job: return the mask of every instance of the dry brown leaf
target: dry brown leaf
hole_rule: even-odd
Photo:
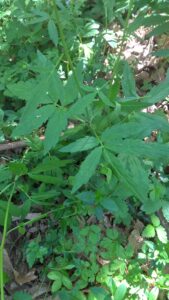
[[[97,260],[99,264],[103,266],[110,263],[110,261],[109,260],[105,260],[98,256],[97,255]]]
[[[21,274],[15,270],[14,271],[14,277],[17,284],[21,286],[22,285],[26,283],[28,283],[35,280],[38,277],[34,274],[35,272],[35,270],[32,270],[26,274],[22,275],[24,274]]]
[[[28,293],[32,295],[32,299],[35,299],[41,297],[40,299],[50,299],[49,296],[46,296],[50,290],[50,286],[48,285],[44,285],[42,286],[40,282],[39,284],[35,285],[33,285],[30,289],[29,287]],[[44,295],[44,297],[41,296]]]
[[[4,249],[3,254],[4,265],[4,269],[5,273],[9,276],[10,279],[13,279],[14,277],[14,269],[12,264],[10,258],[6,249]]]
[[[131,245],[135,253],[137,253],[137,252],[142,246],[144,240],[142,236],[140,234],[139,230],[135,229],[130,233],[128,240],[128,244]]]
[[[144,224],[139,220],[137,220],[134,225],[134,229],[138,230],[140,234],[142,232],[144,228]]]

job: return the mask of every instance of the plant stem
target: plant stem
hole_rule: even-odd
[[[54,212],[59,209],[57,208],[58,209],[54,209],[46,213],[42,214],[41,215],[34,218],[26,222],[22,223],[21,223],[15,227],[11,229],[7,232],[7,236],[8,235],[12,232],[22,227],[26,227],[24,226],[29,225],[42,219],[45,218],[53,212]]]
[[[38,216],[26,222],[21,223],[15,227],[9,230],[6,235],[8,235],[12,232],[22,227],[24,227],[40,220],[45,218],[51,214],[56,211],[59,211],[64,209],[64,207],[62,207],[53,209],[52,210],[40,215],[41,216]],[[66,218],[72,216],[73,216],[77,213],[76,212],[74,213],[69,215],[64,217],[64,216],[61,218]],[[72,204],[80,202],[76,200],[72,202]]]
[[[3,231],[1,244],[0,247],[0,284],[1,300],[5,300],[4,293],[4,284],[3,267],[3,256],[5,244],[7,233],[8,221],[9,215],[9,211],[11,202],[15,189],[16,181],[16,177],[14,180],[13,187],[12,187],[10,195],[8,200],[5,214],[4,227]]]
[[[0,195],[2,195],[8,188],[12,186],[12,183],[11,183],[6,186],[5,187],[5,188],[0,191]]]

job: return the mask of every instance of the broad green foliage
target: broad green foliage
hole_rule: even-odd
[[[4,236],[17,229],[23,235],[32,223],[46,219],[47,229],[25,243],[24,253],[29,269],[39,264],[44,266],[44,274],[51,283],[51,293],[59,300],[135,300],[139,299],[158,300],[161,290],[168,291],[168,275],[166,271],[169,261],[168,249],[169,245],[166,226],[169,221],[169,181],[166,169],[169,163],[169,123],[164,112],[159,110],[151,114],[145,113],[143,109],[166,99],[169,94],[169,71],[162,82],[152,87],[141,96],[134,78],[133,66],[123,59],[119,46],[122,50],[124,41],[141,26],[152,27],[149,36],[157,36],[168,32],[168,1],[132,1],[108,0],[90,1],[86,0],[74,1],[55,0],[51,1],[33,0],[0,1],[0,39],[1,43],[0,54],[0,142],[11,140],[25,140],[27,149],[2,154],[0,169],[0,225],[4,227]],[[119,23],[124,33],[122,40],[117,38],[112,28],[113,21]],[[25,291],[14,293],[14,299],[32,299]],[[160,49],[154,55],[168,58],[168,49]],[[26,223],[25,218],[29,212],[38,212],[38,216]],[[0,248],[0,258],[2,262],[3,244]],[[17,227],[12,223],[17,216]],[[105,76],[111,72],[110,80]],[[154,132],[155,139],[151,138]],[[137,221],[141,223],[139,227]]]

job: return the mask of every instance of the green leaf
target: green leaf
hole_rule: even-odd
[[[90,136],[86,136],[86,137],[79,139],[72,143],[64,147],[59,150],[61,152],[67,153],[68,152],[72,153],[84,151],[91,149],[97,146],[98,146],[99,142],[98,141],[95,137]]]
[[[68,78],[66,85],[64,85],[64,97],[65,98],[61,99],[62,105],[66,106],[66,105],[70,104],[76,100],[77,99],[78,99],[79,94],[80,90],[79,89],[83,83],[83,64],[81,63],[80,62]],[[77,82],[76,77],[77,79],[78,77],[78,85]]]
[[[75,177],[74,185],[73,186],[72,193],[76,192],[83,184],[86,184],[95,172],[98,164],[99,164],[101,157],[102,153],[102,149],[103,148],[99,147],[90,152],[90,153],[83,162],[80,167],[80,169],[79,171]]]
[[[48,30],[49,36],[51,40],[54,44],[57,48],[58,42],[58,34],[56,26],[53,20],[49,20],[48,25]]]
[[[102,206],[110,212],[114,214],[116,214],[118,211],[119,210],[117,204],[112,200],[114,199],[108,198],[104,199],[103,199],[101,203]]]
[[[169,80],[166,76],[166,79],[156,86],[154,86],[146,96],[145,99],[148,104],[149,102],[149,105],[151,105],[165,99],[169,94]]]
[[[66,113],[62,110],[58,109],[57,108],[50,119],[49,119],[45,133],[44,150],[44,152],[45,154],[58,143],[59,138],[62,132],[66,127],[67,123]]]
[[[68,289],[72,289],[72,283],[70,279],[66,276],[62,275],[62,284]]]
[[[28,96],[29,101],[27,101],[27,103],[24,109],[24,110],[23,114],[21,118],[21,122],[24,121],[33,114],[39,104],[46,104],[51,102],[51,101],[48,96],[49,90],[49,81],[51,80],[51,76],[53,75],[48,75],[50,76],[46,78],[42,78],[39,82],[38,81],[34,89],[30,89],[29,92],[29,98]]]
[[[158,238],[162,243],[166,244],[168,242],[167,233],[164,227],[160,225],[161,226],[156,227],[156,231]]]
[[[52,293],[54,293],[58,291],[58,289],[59,291],[62,286],[62,283],[61,278],[58,278],[57,281],[54,281],[51,288]]]
[[[55,171],[55,173],[61,170],[59,169],[62,167],[68,166],[66,165],[70,164],[69,165],[74,161],[72,160],[61,160],[54,156],[50,156],[50,157],[45,158],[42,162],[36,165],[36,167],[31,170],[31,173],[36,174],[40,174],[38,173],[44,172]]]
[[[150,32],[146,35],[148,36],[146,37],[157,36],[161,34],[165,34],[169,32],[169,22],[165,22],[161,24],[155,28]]]
[[[22,299],[27,300],[32,300],[32,296],[26,292],[20,291],[16,291],[18,292],[15,292],[13,296],[13,300],[24,300]]]
[[[62,183],[62,180],[60,178],[52,176],[46,175],[39,175],[38,173],[38,175],[30,173],[28,173],[28,176],[33,179],[37,181],[38,181],[50,184],[58,185]]]
[[[31,197],[31,201],[32,200],[37,203],[39,202],[39,204],[42,204],[43,200],[45,204],[48,205],[48,201],[52,199],[53,197],[53,199],[59,196],[59,192],[55,190],[51,190],[49,191],[32,193]],[[55,185],[56,185],[56,183],[52,183]],[[48,180],[52,180],[50,179],[52,178],[48,179]],[[58,184],[60,184],[59,181]]]
[[[148,300],[157,300],[159,295],[159,288],[157,287],[153,287],[149,293],[148,296]]]
[[[48,273],[47,277],[51,280],[57,281],[57,280],[61,278],[61,276],[62,276],[60,272],[56,271],[52,271]]]
[[[111,30],[105,30],[107,31],[103,32],[103,36],[106,41],[110,46],[110,47],[115,48],[117,47],[117,40],[113,31]],[[103,3],[106,3],[107,1],[108,6],[112,4],[112,1],[111,0],[107,0]],[[111,15],[111,13],[110,8],[109,10],[108,10]],[[108,3],[109,1],[109,5]]]
[[[107,290],[106,290],[101,287],[93,287],[88,291],[90,291],[89,296],[89,300],[110,300],[111,298],[108,293]]]
[[[127,290],[127,288],[125,284],[121,284],[120,287],[119,285],[116,291],[114,296],[114,300],[121,300],[126,299],[123,297],[125,297]]]
[[[152,215],[151,217],[151,221],[154,227],[158,227],[160,224],[160,220],[156,215]]]
[[[158,57],[169,57],[169,49],[162,49],[157,51],[156,51],[151,54]]]
[[[149,27],[151,26],[160,24],[165,22],[168,18],[169,17],[165,15],[155,14],[150,15],[144,14],[140,15],[140,13],[134,20],[133,22],[129,24],[129,28],[128,29],[130,33],[134,32],[138,28],[144,24],[144,26],[148,26]]]
[[[120,82],[119,78],[115,78],[114,81],[114,83],[111,83],[109,89],[109,99],[112,101],[116,99],[120,89]]]
[[[116,196],[116,190],[114,193],[114,197],[110,198],[106,198],[101,201],[101,206],[109,212],[110,212],[114,215],[115,219],[121,222],[126,225],[130,223],[130,216],[128,212],[128,207],[125,201],[120,196]],[[117,190],[119,191],[120,186],[119,184]]]
[[[143,237],[147,238],[151,238],[155,237],[155,231],[154,227],[150,224],[148,224],[144,229],[142,235]]]
[[[46,122],[54,112],[55,108],[53,105],[45,105],[38,109],[35,109],[35,111],[24,118],[14,130],[13,132],[13,136],[19,136],[31,134],[33,130],[38,129],[42,124]]]
[[[162,203],[161,199],[156,199],[156,201],[149,199],[148,198],[147,202],[143,203],[142,207],[141,208],[142,210],[146,212],[146,214],[151,214],[156,212],[161,208],[162,204]]]
[[[20,176],[27,174],[28,170],[24,163],[17,161],[19,162],[10,162],[9,164],[9,168],[11,172],[15,175]]]
[[[167,221],[168,223],[169,221],[169,202],[168,201],[164,201],[163,203],[162,210],[164,217]]]
[[[123,75],[122,84],[123,92],[125,97],[138,97],[136,90],[135,80],[131,69],[127,61],[126,61],[124,66]]]
[[[83,37],[88,38],[88,37],[97,36],[95,35],[99,34],[99,30],[98,30],[100,26],[100,25],[93,20],[89,21],[89,22],[85,24],[84,28],[84,32]]]
[[[155,86],[151,89],[149,93],[148,93],[143,97],[138,97],[140,96],[134,97],[130,97],[123,99],[119,99],[119,102],[118,102],[121,106],[121,110],[126,112],[128,113],[134,111],[140,111],[140,110],[156,103],[160,101],[165,99],[169,94],[169,81],[167,76],[166,79],[156,86]]]
[[[47,66],[41,71],[42,73],[37,78],[35,82],[32,86],[32,88],[29,88],[29,92],[27,96],[27,103],[24,109],[23,114],[21,118],[21,122],[23,122],[27,120],[27,118],[30,118],[30,115],[34,114],[35,111],[39,104],[47,104],[56,103],[60,98],[61,100],[64,96],[64,91],[62,83],[56,71],[54,66],[51,62],[47,60]]]
[[[20,217],[22,216],[26,216],[24,215],[25,211],[25,207],[28,203],[26,200],[25,203],[22,205],[16,205],[12,203],[10,203],[9,208],[9,212],[8,225],[10,224],[12,216]],[[7,207],[8,202],[5,200],[0,200],[0,225],[4,225],[5,214]]]
[[[33,169],[31,171],[32,174],[38,174],[42,172],[56,171],[58,168],[58,164],[57,160],[53,159],[51,159],[51,160],[43,162],[39,164]]]
[[[126,157],[126,158],[123,164],[123,161],[114,155],[110,152],[106,150],[104,152],[105,159],[111,166],[116,175],[120,180],[128,189],[131,193],[131,195],[133,195],[137,197],[141,202],[145,202],[147,199],[147,194],[149,189],[149,185],[148,176],[146,172],[143,168],[141,163],[137,158],[133,157]]]
[[[25,82],[21,81],[20,81],[16,83],[11,83],[7,85],[7,91],[5,91],[5,95],[10,96],[17,97],[22,100],[29,100],[30,98],[30,91],[32,91],[36,86],[36,81],[32,79]]]
[[[155,160],[162,159],[165,157],[165,153],[169,151],[169,145],[167,144],[161,144],[150,142],[152,143],[147,143],[143,141],[137,140],[132,139],[118,140],[114,143],[115,142],[111,139],[110,139],[106,142],[106,146],[115,153],[119,153],[144,158],[150,158]]]
[[[35,262],[39,260],[42,264],[44,261],[44,260],[48,253],[48,248],[44,246],[41,246],[38,241],[34,239],[27,245],[26,252],[26,259],[28,264],[30,268],[35,264]]]
[[[108,128],[103,132],[102,137],[102,141],[106,143],[106,142],[110,143],[110,141],[114,142],[114,139],[135,138],[143,139],[145,136],[149,136],[153,130],[158,130],[162,131],[167,132],[169,131],[169,124],[167,120],[164,116],[156,115],[145,114],[141,113],[136,113],[133,118],[128,122],[116,124],[109,128]]]
[[[75,299],[76,300],[78,300],[78,299],[74,297],[73,299],[72,298],[68,292],[68,291],[64,289],[64,291],[62,288],[62,290],[58,292],[56,298],[55,296],[56,300],[73,300]]]
[[[1,108],[0,111],[0,125],[4,124],[3,123],[4,116],[4,112]]]
[[[95,99],[96,93],[92,93],[87,95],[86,95],[78,100],[77,99],[76,103],[71,106],[68,112],[68,116],[69,118],[80,115],[81,114],[85,112],[85,110],[89,105],[90,104],[94,101],[95,101]]]
[[[105,105],[112,106],[112,103],[106,95],[100,90],[98,92],[99,99],[100,98]]]
[[[121,111],[126,112],[124,113],[138,112],[147,107],[151,105],[144,99],[142,99],[138,96],[139,97],[134,97],[134,100],[133,97],[129,97],[124,99],[122,98],[121,100],[121,97],[117,103],[120,105]]]

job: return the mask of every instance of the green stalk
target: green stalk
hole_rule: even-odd
[[[9,212],[11,202],[15,189],[16,182],[16,178],[15,178],[11,192],[8,200],[5,214],[4,227],[3,231],[1,244],[0,247],[0,284],[1,300],[5,300],[4,291],[4,284],[3,267],[4,262],[3,260],[3,256],[5,244],[6,241],[7,231],[8,224]]]
[[[0,195],[2,195],[8,188],[12,186],[12,183],[11,183],[6,186],[5,187],[5,188],[0,191]]]
[[[56,208],[49,211],[26,222],[21,223],[15,227],[9,230],[6,235],[8,235],[12,232],[19,229],[20,228],[24,227],[28,225],[30,225],[38,221],[47,217],[51,214],[56,211],[59,211],[64,209],[64,207],[59,207],[61,208]],[[76,215],[77,214],[76,212],[74,213],[69,215],[64,217],[63,215],[62,219]],[[76,200],[72,202],[72,204],[77,203],[80,201]]]
[[[22,227],[24,227],[40,220],[45,218],[53,212],[57,211],[59,209],[54,209],[46,213],[42,214],[41,215],[34,218],[26,222],[22,223],[21,223],[15,227],[11,229],[7,232],[7,236],[8,235],[12,232]]]

